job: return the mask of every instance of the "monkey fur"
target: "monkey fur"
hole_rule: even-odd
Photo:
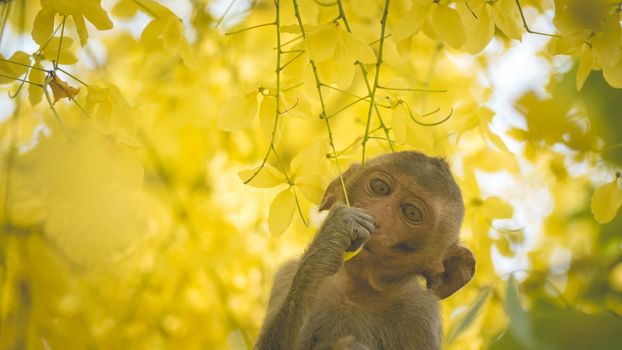
[[[343,175],[351,207],[346,206],[340,179],[336,179],[328,186],[319,210],[330,209],[329,214],[301,258],[285,263],[275,276],[267,312],[255,348],[259,350],[334,349],[366,350],[385,349],[440,349],[442,333],[439,302],[464,286],[474,275],[475,260],[471,252],[459,244],[458,237],[464,214],[464,206],[460,190],[452,176],[447,164],[443,159],[429,157],[417,152],[407,151],[380,156],[362,165],[353,165]],[[360,253],[344,263],[343,256],[348,247],[364,244]],[[422,276],[427,286],[421,285]]]

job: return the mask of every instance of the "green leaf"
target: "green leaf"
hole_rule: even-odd
[[[534,349],[535,340],[528,313],[523,309],[520,298],[518,284],[513,275],[510,275],[507,286],[505,302],[505,309],[510,321],[509,330],[513,335],[521,344],[530,349]]]
[[[572,350],[605,350],[618,349],[622,347],[622,341],[620,337],[621,323],[620,319],[610,314],[597,313],[589,314],[569,309],[560,308],[552,305],[540,304],[529,315],[537,332],[537,343],[532,348],[520,343],[516,335],[511,332],[506,332],[490,345],[489,350],[541,350],[555,349]]]
[[[481,309],[485,304],[492,289],[488,287],[483,289],[480,293],[475,301],[465,316],[461,319],[459,323],[448,332],[447,340],[448,344],[452,342],[472,324],[476,317],[479,313]]]

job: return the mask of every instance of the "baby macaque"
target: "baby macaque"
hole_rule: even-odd
[[[300,259],[286,263],[275,276],[267,313],[255,348],[260,350],[321,349],[439,349],[442,335],[439,300],[448,297],[461,288],[472,278],[476,266],[472,253],[457,242],[464,213],[464,206],[460,191],[445,161],[415,152],[398,152],[377,157],[363,166],[353,165],[343,175],[351,207],[346,207],[340,180],[336,179],[328,186],[319,209],[331,211]],[[362,246],[360,253],[344,263],[344,253]]]

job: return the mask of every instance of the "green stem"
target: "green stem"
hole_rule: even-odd
[[[62,44],[64,36],[64,33],[66,21],[66,16],[63,16],[60,39],[59,40],[59,44],[57,52],[57,56],[55,61],[53,64],[54,70],[57,70],[61,52],[62,48]]]
[[[7,2],[9,3],[5,3],[3,9],[2,14],[0,17],[0,43],[1,45],[2,41],[4,35],[5,29],[9,16],[9,15],[11,8],[12,2]]]
[[[526,21],[526,19],[524,15],[522,7],[519,0],[516,0],[516,3],[519,9],[520,15],[525,29],[528,33],[546,36],[551,37],[558,37],[556,38],[562,37],[558,35],[545,33],[536,31],[532,31],[529,27]]]
[[[387,139],[390,139],[389,132],[389,128],[385,124],[383,120],[382,116],[378,108],[378,103],[370,103],[376,112],[380,126],[382,129]],[[342,19],[347,31],[350,33],[352,32],[347,18],[345,14],[345,11],[341,0],[338,0],[339,18]],[[362,63],[358,62],[362,77],[364,82],[367,89],[368,96],[371,96],[372,88],[367,78],[367,71]],[[381,36],[376,42],[377,42],[383,45],[384,39],[390,36],[390,34]],[[389,142],[389,149],[394,152],[393,144]],[[370,134],[366,133],[363,138],[363,141]],[[364,160],[364,153],[363,155],[363,162]]]
[[[302,211],[302,209],[299,202],[298,196],[295,189],[295,186],[292,186],[292,190],[297,208],[299,215],[301,218],[305,227],[309,227],[309,223],[306,221]]]
[[[329,119],[330,119],[339,113],[352,106],[368,98],[366,97],[361,97],[354,101],[341,108],[335,112],[328,116],[325,117]]]
[[[36,83],[34,83],[24,79],[18,78],[13,77],[0,74],[0,78],[10,79],[13,80],[22,82],[41,87],[42,87],[43,89],[44,85]]]
[[[5,62],[21,66],[31,68],[29,69],[33,69],[41,71],[48,72],[48,70],[32,66],[28,64],[26,64],[19,62],[13,61],[8,59],[4,59],[0,58],[0,62]]]
[[[422,89],[408,88],[388,87],[380,86],[379,84],[378,89],[380,89],[392,91],[404,91],[415,92],[436,93],[444,93],[448,91],[446,89],[440,90]]]
[[[321,113],[320,118],[324,120],[326,126],[331,149],[339,175],[340,182],[346,203],[347,206],[350,206],[350,202],[342,172],[338,161],[336,148],[334,144],[334,139],[330,123],[327,117],[326,108],[322,91],[322,83],[319,77],[316,64],[312,58],[310,61],[312,68],[321,106]],[[307,38],[300,14],[297,0],[293,0],[294,12],[303,37],[303,38]]]
[[[19,85],[14,93],[11,93],[9,90],[8,96],[9,94],[9,98],[13,99],[17,97],[25,84],[26,83],[22,81]]]
[[[303,51],[301,52],[287,62],[281,67],[280,68],[281,72],[284,69],[293,62],[300,57],[306,53]]]
[[[611,145],[603,148],[599,151],[601,152],[608,151],[614,149],[620,148],[622,147],[622,143],[618,143],[618,144]]]
[[[72,139],[71,138],[65,127],[63,122],[58,113],[56,110],[47,90],[47,83],[44,83],[42,87],[45,96],[49,106],[62,131],[66,137],[68,139]]]
[[[88,88],[89,86],[89,85],[82,81],[82,80],[71,74],[65,70],[59,67],[57,70],[62,72],[68,76],[79,82],[81,84]]]
[[[381,29],[378,55],[376,63],[376,69],[373,83],[370,94],[370,104],[368,110],[367,118],[364,137],[362,143],[362,165],[365,161],[366,145],[369,139],[369,131],[371,123],[372,113],[374,108],[375,102],[375,97],[376,91],[379,85],[379,75],[382,62],[382,58],[384,45],[385,36],[386,24],[390,2],[390,0],[385,0],[385,4],[381,21]],[[391,142],[388,143],[391,145]]]
[[[278,27],[277,23],[273,22],[269,22],[271,23],[266,23],[253,26],[244,28],[239,30],[225,33],[225,35],[232,35],[244,32],[250,30],[262,27],[274,25],[277,25],[277,29],[278,31]]]
[[[444,46],[442,42],[439,42],[436,47],[434,53],[430,62],[430,66],[428,70],[426,78],[424,83],[424,87],[428,88],[430,86],[434,71],[436,67],[440,53],[443,47]],[[422,114],[427,108],[428,95],[426,92],[422,97],[422,104],[421,102],[422,108]]]
[[[281,46],[282,47],[286,46],[294,42],[303,38],[303,37],[304,36],[300,35],[282,43]],[[274,49],[276,49],[275,47]]]
[[[159,18],[159,17],[155,12],[139,1],[137,0],[132,0],[135,4],[141,8],[148,14],[152,17],[155,18]]]
[[[416,119],[412,113],[412,112],[409,106],[404,100],[399,103],[403,103],[408,112],[411,119],[413,121],[417,124],[421,125],[422,126],[436,126],[441,124],[445,122],[449,119],[450,119],[453,114],[453,108],[451,109],[449,114],[441,120],[437,122],[432,123],[428,123],[422,122]],[[438,109],[430,113],[424,115],[424,117],[431,115],[439,111],[440,109],[439,107]]]
[[[39,50],[36,51],[32,56],[34,57],[38,55],[43,52],[52,39],[61,27],[62,25],[62,23],[55,28],[55,29],[51,35],[46,41],[43,45],[40,46]]]
[[[221,16],[218,20],[214,28],[218,28],[237,0],[232,0],[227,7]]]
[[[275,117],[271,135],[270,144],[264,156],[260,165],[251,176],[251,177],[244,182],[244,184],[250,183],[259,173],[265,166],[271,153],[274,153],[278,160],[278,155],[274,144],[275,142],[280,116],[279,110],[280,108],[281,78],[280,74],[281,70],[281,58],[282,52],[280,26],[280,0],[275,0],[275,10],[276,8],[275,20],[272,24],[276,26],[277,55],[275,72],[276,76],[276,106]],[[291,184],[291,182],[284,166],[281,165],[282,170],[287,182]]]
[[[327,88],[332,89],[341,93],[345,95],[348,95],[357,98],[361,98],[361,97],[355,94],[339,88],[328,84],[322,84],[322,86]],[[366,98],[365,99],[369,97],[369,95],[366,96],[362,98]]]

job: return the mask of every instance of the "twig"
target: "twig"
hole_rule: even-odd
[[[10,2],[5,3],[2,9],[3,10],[1,15],[0,18],[1,23],[0,24],[0,43],[1,45],[5,29],[8,19],[12,4],[12,2],[8,1]]]
[[[280,72],[281,71],[283,70],[289,65],[297,59],[303,55],[304,55],[305,51],[302,51],[283,65],[284,66],[279,67]]]
[[[60,23],[55,29],[51,35],[46,41],[43,45],[40,46],[39,50],[38,50],[31,56],[35,57],[44,51],[47,46],[51,41],[54,37],[58,31],[62,27],[62,23]]]
[[[357,103],[362,101],[368,98],[369,97],[361,97],[341,108],[335,112],[330,115],[326,116],[326,118],[330,119],[339,113],[352,106]]]
[[[66,20],[66,14],[63,18],[61,30],[61,36],[60,34],[59,44],[57,52],[57,56],[55,61],[53,63],[54,70],[58,69],[58,65],[62,48],[62,44],[64,36],[64,32]]]
[[[428,88],[430,86],[434,71],[436,67],[440,53],[444,45],[442,42],[439,42],[436,47],[433,55],[431,59],[430,64],[424,84],[424,87]],[[428,96],[426,92],[422,97],[422,112],[427,109],[427,98]]]
[[[225,35],[232,35],[244,32],[250,30],[262,27],[274,25],[278,25],[274,22],[269,22],[271,23],[266,23],[253,26],[244,28],[239,30],[225,33]]]
[[[18,62],[7,59],[0,58],[0,62],[5,62],[21,66],[31,68],[29,69],[33,69],[41,71],[49,72],[48,70],[36,67],[31,65]]]
[[[159,18],[159,16],[152,10],[137,0],[132,0],[135,4],[141,8],[148,14],[154,18]]]
[[[284,114],[292,110],[297,107],[298,103],[299,103],[299,99],[297,97],[296,101],[293,106],[286,109],[278,113],[280,114]]]
[[[68,139],[72,139],[71,138],[65,127],[63,122],[55,108],[47,90],[47,83],[44,83],[42,87],[45,96],[49,106],[60,127],[62,131]]]
[[[218,20],[214,28],[218,28],[237,0],[232,0],[227,7],[221,16]]]
[[[475,19],[479,19],[477,15],[474,12],[470,6],[468,1],[465,1],[465,3],[468,9]]]
[[[387,87],[381,86],[379,84],[378,88],[381,89],[393,91],[406,91],[415,92],[436,93],[444,93],[448,91],[446,89],[440,90],[425,89],[405,88],[391,87]]]
[[[319,97],[321,108],[320,118],[324,120],[327,130],[329,140],[329,144],[334,157],[336,166],[338,171],[344,197],[347,206],[350,206],[350,202],[342,172],[337,158],[337,154],[331,127],[328,117],[327,119],[326,107],[321,87],[322,87],[322,83],[319,78],[315,61],[311,57],[310,60]],[[297,0],[293,0],[294,12],[303,38],[307,38],[300,14]]]
[[[0,74],[0,78],[4,78],[22,82],[41,87],[43,88],[44,85],[32,82],[29,81],[25,79],[17,78],[9,76],[2,74]]]
[[[614,149],[620,148],[622,147],[622,143],[617,143],[619,144],[616,144],[608,146],[605,147],[598,151],[601,152],[608,151]]]
[[[378,104],[370,101],[370,105],[373,105],[375,111],[378,118],[379,124],[388,140],[390,139],[389,134],[389,128],[385,124],[378,108]],[[339,16],[342,20],[347,31],[350,33],[352,32],[347,18],[345,14],[345,11],[341,0],[338,1]],[[367,89],[367,94],[371,97],[372,89],[367,78],[367,71],[361,62],[356,62],[359,66],[363,80]],[[391,35],[382,35],[378,41],[381,45],[385,42],[383,40]],[[394,153],[393,143],[388,144],[390,150]],[[364,134],[369,136],[369,133]],[[364,160],[364,153],[363,155],[363,162]]]
[[[417,124],[421,125],[422,126],[436,126],[441,124],[447,121],[453,114],[453,108],[451,109],[449,114],[441,120],[437,122],[431,123],[425,123],[417,120],[412,113],[412,112],[407,102],[403,101],[399,102],[405,105],[411,119],[412,120]],[[438,109],[434,111],[424,115],[424,117],[431,115],[439,111],[440,109],[439,107]]]
[[[337,91],[345,95],[348,95],[357,98],[361,98],[361,97],[355,94],[339,88],[335,86],[327,84],[321,83],[321,86],[324,87]],[[362,98],[367,98],[370,96],[368,95],[364,97]]]
[[[281,114],[285,113],[297,106],[298,102],[292,107],[282,112],[280,111],[281,77],[281,70],[299,56],[303,54],[301,53],[283,66],[281,66],[281,56],[283,53],[281,42],[280,23],[280,0],[275,0],[275,21],[270,24],[275,25],[276,29],[277,53],[277,57],[275,70],[276,78],[276,91],[275,96],[276,100],[275,117],[271,137],[270,144],[261,164],[249,179],[244,182],[246,184],[253,180],[265,166],[270,154],[275,154],[274,155],[285,178],[290,187],[290,188],[296,185],[288,174],[285,166],[281,160],[276,149],[275,144],[276,134]],[[302,220],[304,225],[308,227],[308,223],[305,219],[295,189],[293,189],[293,194],[299,214]],[[246,30],[259,27],[263,25],[243,29]]]
[[[541,35],[551,37],[557,37],[557,38],[561,37],[561,36],[554,34],[550,34],[536,31],[532,31],[529,27],[526,21],[526,19],[524,15],[522,7],[519,0],[516,0],[516,3],[519,9],[519,10],[524,27],[527,32],[533,34]]]
[[[370,103],[368,111],[364,137],[362,143],[362,162],[364,165],[365,159],[366,145],[369,138],[369,131],[371,122],[372,112],[374,108],[375,97],[376,91],[378,87],[379,75],[382,62],[382,57],[384,45],[386,25],[388,13],[390,2],[390,0],[385,0],[385,3],[381,21],[381,29],[378,55],[376,63],[376,69],[373,83],[370,94]],[[392,145],[390,141],[388,145]],[[340,6],[341,9],[341,2],[339,2]]]
[[[287,41],[282,43],[281,46],[282,47],[286,46],[294,42],[303,38],[302,34]],[[276,47],[272,49],[277,49]]]
[[[89,85],[82,81],[82,80],[71,74],[65,70],[59,67],[58,66],[57,70],[60,71],[78,82],[88,88],[89,86]]]
[[[381,38],[377,39],[369,43],[368,45],[374,45],[380,42]],[[392,36],[391,32],[390,34],[387,34],[384,38],[384,39],[388,38]]]
[[[276,13],[274,23],[276,26],[277,56],[275,72],[276,74],[276,112],[275,118],[271,134],[270,144],[259,166],[251,176],[243,183],[247,184],[251,182],[265,166],[271,153],[275,150],[274,142],[276,138],[276,134],[280,115],[279,113],[280,103],[280,86],[281,56],[282,52],[280,39],[281,40],[279,28],[280,22],[280,0],[275,0]],[[289,184],[290,181],[286,174],[284,173]]]
[[[23,82],[22,80],[14,93],[8,92],[9,98],[14,99],[18,96],[22,89],[25,84],[24,80]]]

